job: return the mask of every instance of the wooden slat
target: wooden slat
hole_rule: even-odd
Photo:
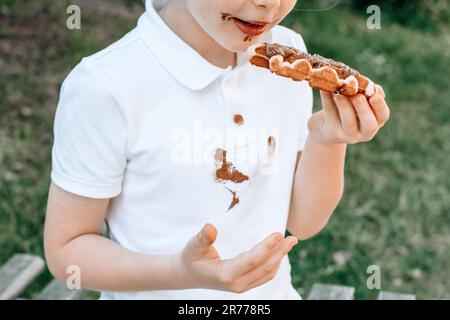
[[[0,269],[0,300],[5,300],[14,299],[43,271],[45,264],[42,258],[40,257],[27,254],[16,254],[5,263]]]
[[[379,293],[378,300],[416,300],[416,296],[412,294],[397,293],[393,292],[386,291],[382,291]]]
[[[318,284],[314,284],[309,295],[307,299],[310,300],[353,300],[355,288],[351,287],[335,285]]]
[[[88,291],[81,289],[74,290],[68,289],[66,285],[56,279],[53,279],[36,298],[38,300],[81,300],[87,295]]]

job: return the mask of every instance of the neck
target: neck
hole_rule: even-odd
[[[236,53],[229,51],[224,48],[207,34],[195,20],[190,13],[186,5],[184,0],[170,0],[167,5],[160,10],[159,14],[163,20],[171,29],[179,37],[191,47],[195,50],[205,59],[212,64],[221,68],[225,68],[231,65],[232,67],[236,66]]]

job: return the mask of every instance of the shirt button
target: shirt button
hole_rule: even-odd
[[[237,125],[239,126],[243,125],[244,121],[244,119],[242,115],[240,114],[234,114],[233,118],[233,122]]]

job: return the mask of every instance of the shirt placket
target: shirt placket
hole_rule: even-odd
[[[223,76],[221,80],[221,86],[222,106],[225,132],[224,133],[227,151],[228,159],[237,169],[249,177],[249,181],[241,186],[237,186],[237,189],[245,189],[244,185],[248,185],[256,174],[257,168],[257,156],[255,148],[257,148],[257,115],[252,111],[251,107],[242,96],[242,89],[237,82],[237,77],[236,70],[229,70]]]

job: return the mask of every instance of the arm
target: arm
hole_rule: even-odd
[[[340,200],[344,189],[344,167],[347,144],[353,144],[365,141],[370,141],[389,118],[389,109],[384,99],[384,94],[381,87],[377,87],[377,93],[368,100],[360,94],[350,98],[339,95],[334,96],[328,93],[321,92],[323,109],[312,116],[308,122],[309,134],[303,152],[299,153],[295,173],[287,229],[300,240],[310,238],[320,231],[327,223]]]
[[[44,238],[45,252],[50,271],[59,279],[64,282],[67,276],[66,270],[69,265],[77,265],[81,271],[81,281],[82,287],[108,291],[129,291],[149,289],[174,288],[182,288],[187,286],[186,279],[177,268],[175,256],[171,255],[163,256],[148,256],[127,250],[101,236],[101,231],[110,199],[95,199],[78,196],[67,192],[52,184],[50,188],[47,209]]]
[[[213,245],[217,236],[217,230],[208,223],[187,244],[178,254],[166,255],[149,255],[130,251],[101,236],[101,230],[106,214],[110,199],[95,199],[83,197],[67,192],[53,184],[50,187],[45,225],[44,240],[45,253],[49,269],[54,276],[64,282],[69,275],[65,272],[70,265],[77,265],[81,271],[81,286],[100,291],[136,291],[195,288],[208,288],[240,293],[265,283],[275,277],[282,259],[298,241],[293,237],[284,237],[279,233],[272,234],[249,250],[232,259],[222,260]]]
[[[319,143],[308,137],[305,145],[304,152],[298,153],[297,167],[294,178],[290,212],[288,222],[288,230],[299,239],[306,239],[311,237],[319,231],[326,225],[334,210],[339,202],[343,192],[344,182],[344,165],[345,161],[346,145],[337,145],[330,148]]]

